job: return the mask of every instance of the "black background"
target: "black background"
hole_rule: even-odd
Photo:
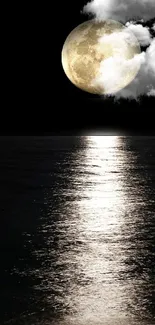
[[[154,98],[143,97],[139,102],[134,101],[122,100],[116,103],[113,98],[103,100],[100,97],[85,93],[74,86],[67,78],[62,68],[61,61],[61,53],[62,47],[66,38],[72,29],[84,21],[91,18],[81,13],[84,5],[87,1],[56,1],[49,3],[24,4],[16,6],[13,4],[6,13],[7,46],[6,55],[7,60],[5,66],[6,70],[4,82],[6,91],[5,102],[4,117],[1,122],[1,132],[6,133],[29,134],[80,133],[88,130],[113,132],[118,131],[125,133],[154,133],[154,116],[155,102]],[[149,23],[152,25],[153,21]]]

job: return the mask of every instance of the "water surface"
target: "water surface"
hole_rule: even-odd
[[[82,137],[7,137],[0,139],[1,155],[0,159],[1,219],[1,231],[0,244],[1,252],[0,283],[1,287],[0,294],[1,309],[0,318],[1,324],[57,325],[118,325],[150,325],[155,324],[155,137],[95,136],[84,136]]]

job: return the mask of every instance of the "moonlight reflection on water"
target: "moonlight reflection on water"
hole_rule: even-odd
[[[22,273],[18,263],[14,269],[19,278],[28,277],[31,285],[30,304],[22,316],[26,324],[65,325],[153,325],[155,317],[154,306],[155,285],[154,281],[155,263],[154,241],[155,235],[155,203],[154,199],[155,191],[153,180],[155,160],[150,154],[151,148],[150,143],[154,140],[136,138],[133,146],[130,137],[114,136],[85,136],[66,141],[61,137],[50,138],[42,143],[37,142],[39,149],[45,160],[40,167],[38,175],[42,175],[39,181],[43,183],[42,190],[44,197],[42,201],[35,201],[39,217],[34,222],[34,232],[23,233],[25,247],[29,248],[31,258]],[[144,152],[145,159],[140,158]]]
[[[123,168],[124,162],[124,151],[121,151],[122,144],[118,137],[112,136],[87,137],[88,148],[85,153],[85,157],[84,162],[85,166],[84,171],[80,178],[83,190],[81,192],[81,185],[79,194],[78,207],[76,202],[76,212],[79,216],[79,221],[72,227],[77,229],[77,238],[80,243],[81,248],[79,248],[78,253],[73,249],[72,253],[78,261],[77,268],[79,280],[78,284],[72,289],[69,296],[71,307],[75,312],[76,317],[73,322],[81,324],[100,322],[110,319],[119,315],[124,318],[127,312],[125,303],[126,293],[126,289],[119,279],[120,273],[125,271],[125,267],[124,263],[125,259],[123,248],[126,239],[122,234],[122,230],[126,208],[126,202],[128,199],[125,192],[125,184]],[[79,184],[79,172],[75,173],[75,183]],[[69,262],[72,263],[72,255]],[[78,184],[75,189],[78,191]]]
[[[54,298],[56,311],[60,316],[60,323],[82,325],[91,324],[95,325],[102,324],[143,324],[144,319],[150,316],[147,307],[147,298],[143,296],[143,288],[147,285],[148,277],[146,271],[138,273],[138,263],[140,267],[138,254],[146,255],[147,252],[138,238],[138,225],[143,225],[142,210],[146,204],[146,200],[144,196],[144,188],[140,184],[140,177],[135,169],[137,157],[132,153],[124,150],[124,138],[115,136],[89,136],[85,138],[86,145],[83,149],[73,153],[70,158],[70,174],[65,171],[70,183],[69,187],[62,188],[62,204],[56,212],[57,217],[55,233],[57,239],[53,248],[53,229],[48,220],[48,230],[51,226],[51,234],[48,238],[48,244],[52,249],[50,254],[56,258],[55,265],[47,273],[47,278],[48,287],[54,288]],[[48,196],[47,203],[49,207],[51,203]],[[51,296],[49,294],[48,303],[50,303]],[[49,217],[52,209],[49,208]],[[65,167],[68,157],[66,157]],[[138,247],[140,244],[140,252]]]

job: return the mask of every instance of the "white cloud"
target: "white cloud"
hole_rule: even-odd
[[[151,43],[151,44],[146,51],[135,55],[131,58],[127,58],[125,52],[125,48],[121,47],[121,51],[119,51],[113,52],[112,56],[109,57],[101,62],[100,67],[100,72],[98,76],[93,80],[93,85],[98,87],[105,92],[109,94],[108,96],[114,96],[117,98],[123,97],[124,98],[133,98],[138,99],[142,95],[155,96],[155,38]],[[107,39],[112,40],[113,45],[118,42],[118,33],[113,33],[113,34],[102,37],[99,41],[104,43],[104,38],[107,43]],[[125,86],[124,81],[125,83],[127,79],[130,82],[129,85],[121,89],[121,87]],[[132,82],[132,76],[136,78]],[[119,85],[121,90],[117,92]],[[137,71],[139,73],[136,75]]]
[[[150,46],[144,54],[144,60],[142,64],[138,74],[134,80],[125,88],[115,94],[116,98],[124,97],[125,98],[133,98],[138,99],[141,95],[155,96],[155,39],[154,39],[151,44]]]
[[[146,51],[133,57],[132,59],[123,58],[118,56],[119,50],[119,44],[118,46],[117,53],[113,53],[112,56],[101,62],[100,69],[100,73],[96,79],[93,82],[108,92],[108,89],[114,89],[119,80],[123,80],[124,76],[137,65],[140,69],[134,80],[127,86],[113,95],[117,98],[123,97],[126,98],[138,98],[142,95],[155,96],[155,40],[151,35],[148,27],[143,27],[140,23],[155,17],[155,0],[93,0],[84,7],[84,12],[88,14],[92,14],[96,19],[100,21],[108,19],[113,19],[125,23],[128,31],[135,35],[141,46],[149,46]],[[121,39],[114,33],[110,35],[112,44],[117,44],[118,39]],[[131,46],[133,38],[130,38],[130,33],[126,33],[126,43]],[[98,41],[100,42],[104,42],[105,36]],[[155,23],[152,28],[155,32]],[[120,43],[120,49],[123,47]]]
[[[147,49],[146,54],[146,62],[148,65],[148,67],[150,71],[153,75],[155,78],[155,38],[154,38],[149,48]]]
[[[155,89],[152,88],[148,93],[148,96],[155,96]]]
[[[150,44],[152,40],[150,32],[148,27],[144,27],[140,24],[136,24],[132,22],[127,22],[126,25],[129,30],[132,31],[138,40],[139,42],[142,46],[146,46]]]
[[[118,91],[118,86],[121,90],[123,84],[124,87],[126,81],[131,81],[133,76],[134,78],[141,64],[144,64],[145,60],[145,55],[144,51],[143,53],[135,55],[132,59],[126,59],[126,58],[119,55],[116,55],[112,56],[101,62],[100,68],[100,72],[93,82],[94,85],[99,87],[101,90],[102,88],[105,93],[111,93],[113,94],[117,89]],[[115,93],[115,96],[117,96],[117,93]]]
[[[154,18],[155,12],[155,0],[93,0],[90,2],[88,2],[88,4],[84,6],[84,12],[89,14],[89,13],[94,15],[97,19],[101,20],[108,19],[114,19],[119,21],[126,22],[130,20],[136,20],[141,19],[146,20]]]
[[[106,50],[107,45],[113,45],[113,49],[118,52],[121,52],[122,54],[122,47],[124,51],[125,50],[128,50],[128,47],[139,45],[137,39],[136,35],[128,28],[124,28],[121,32],[114,32],[110,34],[106,34],[98,40],[100,44],[103,44]]]

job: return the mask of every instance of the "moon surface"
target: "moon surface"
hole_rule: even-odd
[[[65,73],[69,80],[77,87],[84,91],[94,94],[102,95],[103,94],[111,94],[116,92],[127,86],[135,77],[139,71],[140,65],[136,59],[136,55],[140,55],[141,51],[139,43],[136,37],[125,26],[118,22],[113,20],[109,20],[98,22],[94,19],[85,22],[73,29],[66,39],[63,46],[61,56],[62,65]]]

